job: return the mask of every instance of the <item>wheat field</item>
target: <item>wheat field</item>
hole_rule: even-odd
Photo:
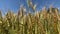
[[[19,7],[21,8],[17,11],[16,15],[14,12],[8,11],[4,16],[3,18],[2,14],[0,10],[0,34],[60,34],[60,14],[58,9],[56,8],[52,8],[52,6],[49,7],[47,11],[45,6],[44,8],[43,6],[42,10],[37,12],[35,9],[36,9],[36,5],[32,5],[29,0],[28,2],[27,0],[28,4],[28,8],[30,8],[30,6],[33,11],[33,13],[31,13],[28,9],[28,13],[27,13],[25,8],[23,7]]]

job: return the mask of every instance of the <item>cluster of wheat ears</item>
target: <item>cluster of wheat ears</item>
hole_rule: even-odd
[[[17,14],[14,13],[10,11],[7,12],[4,17],[2,15],[0,10],[0,34],[60,34],[60,14],[58,9],[56,8],[52,8],[52,7],[51,5],[47,11],[45,7],[44,6],[42,10],[37,12],[35,9],[36,7],[36,5],[32,5],[32,3],[28,0],[27,0],[28,6],[29,9],[30,7],[33,11],[33,13],[31,13],[28,9],[28,13],[27,13],[25,8],[24,7],[20,7],[19,12],[18,10]]]

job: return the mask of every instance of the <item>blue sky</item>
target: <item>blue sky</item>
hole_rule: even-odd
[[[8,10],[9,9],[15,12],[19,9],[20,5],[23,4],[25,8],[26,6],[27,8],[27,5],[26,0],[0,0],[0,11],[1,9],[3,13],[4,12]],[[36,10],[40,10],[43,6],[46,6],[48,8],[51,3],[53,6],[54,7],[58,7],[60,10],[60,0],[31,0],[33,4],[37,4]]]

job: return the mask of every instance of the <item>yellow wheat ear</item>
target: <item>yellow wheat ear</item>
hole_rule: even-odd
[[[42,9],[42,14],[45,14],[47,11],[45,5]]]
[[[20,7],[18,11],[18,16],[22,16],[23,9],[23,5],[20,5]]]
[[[50,12],[51,14],[52,11],[52,5],[49,6]]]
[[[56,7],[55,12],[57,15],[58,13],[58,9]]]
[[[34,11],[37,5],[35,4],[33,7]]]
[[[26,15],[27,12],[25,11],[27,11],[26,8],[23,8],[23,15]]]
[[[32,6],[32,9],[35,11],[37,5],[36,4]]]
[[[46,7],[45,6],[41,9],[44,11],[46,11]]]
[[[29,8],[31,5],[31,4],[30,0],[27,0],[27,4]]]

